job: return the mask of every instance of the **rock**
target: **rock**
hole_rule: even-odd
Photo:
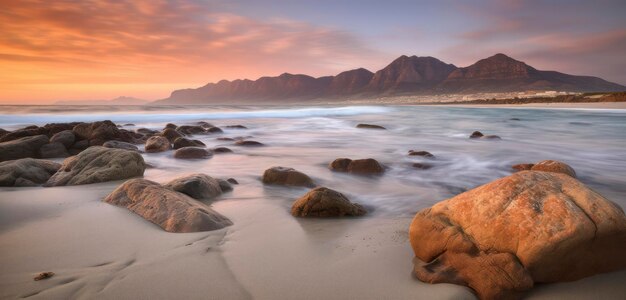
[[[39,157],[42,158],[61,158],[69,156],[69,154],[66,148],[63,144],[56,142],[55,143],[51,143],[43,145],[39,150]]]
[[[53,272],[43,272],[32,278],[35,280],[33,281],[38,281],[50,278],[56,274]]]
[[[178,192],[185,194],[195,199],[203,199],[207,200],[212,199],[222,194],[222,189],[219,180],[213,178],[205,174],[194,174],[174,179],[164,186]]]
[[[0,138],[9,133],[11,132],[9,131],[8,131],[2,128],[0,128]]]
[[[434,155],[427,151],[418,151],[410,150],[408,154],[410,156],[421,156],[429,158],[434,158]]]
[[[517,121],[521,121],[521,119],[519,118],[511,118],[508,120]]]
[[[177,138],[182,137],[182,134],[175,130],[176,129],[166,128],[160,134],[160,136],[167,138],[170,142],[170,143],[174,142]]]
[[[0,138],[0,143],[11,141],[23,138],[24,137],[36,136],[41,135],[47,135],[47,131],[43,128],[42,128],[36,126],[32,127],[28,127],[16,130],[12,132],[7,133]]]
[[[340,172],[348,172],[348,167],[352,161],[351,159],[345,158],[339,158],[335,160],[329,165],[329,169]]]
[[[469,138],[473,139],[478,138],[480,138],[484,136],[480,131],[474,131],[470,136]]]
[[[205,148],[197,147],[184,147],[179,149],[174,152],[174,157],[180,159],[202,159],[209,158],[213,155],[211,151]]]
[[[379,129],[386,130],[386,128],[382,126],[378,125],[368,124],[359,124],[355,127],[357,128],[368,129]]]
[[[135,124],[131,123],[125,123],[127,124],[123,124],[123,126],[135,126]]]
[[[517,165],[513,165],[512,168],[513,169],[517,171],[531,170],[530,169],[535,165],[533,164],[515,164]]]
[[[201,134],[206,133],[205,129],[201,126],[183,125],[184,126],[179,126],[176,130],[181,133],[185,135],[197,134]]]
[[[360,205],[349,201],[347,197],[340,193],[331,189],[324,187],[318,187],[311,190],[294,202],[291,210],[291,214],[296,217],[331,217],[354,216],[363,216],[367,211]]]
[[[108,120],[89,123],[81,123],[75,126],[72,130],[76,137],[81,140],[88,140],[90,146],[101,145],[105,142],[111,140],[115,140],[127,142],[134,142],[135,138],[130,132],[124,130],[120,130],[114,123]]]
[[[239,140],[235,142],[235,145],[239,146],[254,147],[264,146],[264,144],[256,141],[248,140]]]
[[[208,133],[223,133],[222,129],[221,129],[218,127],[210,127],[206,129]]]
[[[153,136],[147,139],[145,146],[145,151],[148,153],[163,152],[171,149],[170,141],[166,138],[162,136]]]
[[[227,137],[219,137],[217,138],[216,139],[216,140],[225,141],[234,141],[235,139]]]
[[[228,192],[229,192],[233,190],[233,188],[229,181],[221,179],[218,179],[219,185],[223,193]]]
[[[89,146],[89,141],[87,140],[83,140],[75,142],[72,148],[82,150],[87,149]]]
[[[247,129],[247,127],[242,125],[227,125],[229,126],[225,126],[225,128],[232,129]]]
[[[137,133],[142,134],[146,136],[152,136],[160,133],[160,132],[156,130],[152,130],[147,128],[140,128],[136,130]]]
[[[147,220],[161,227],[166,231],[179,233],[186,232],[194,232],[216,230],[232,225],[232,222],[225,217],[203,204],[182,193],[174,191],[162,186],[157,183],[143,179],[132,179],[127,181],[106,197],[103,201],[117,206],[124,207]]]
[[[427,263],[415,263],[415,273],[420,280],[432,283],[450,283],[466,285],[474,289],[480,299],[505,299],[518,298],[536,282],[546,283],[576,280],[587,276],[626,268],[626,217],[620,207],[603,197],[572,177],[558,173],[522,171],[476,188],[439,203],[418,213],[412,221],[409,232],[411,245],[417,258]]]
[[[47,135],[49,136],[53,136],[60,132],[65,131],[67,130],[72,131],[75,126],[81,123],[82,122],[72,122],[70,123],[50,123],[43,126],[43,128],[47,131]]]
[[[239,184],[237,180],[233,178],[228,178],[227,181],[232,184]]]
[[[531,169],[533,171],[539,171],[559,173],[565,174],[575,178],[577,177],[574,169],[568,165],[564,163],[559,161],[549,160],[544,160],[533,165]]]
[[[329,168],[334,171],[342,172],[346,172],[363,175],[380,174],[384,172],[384,168],[376,160],[371,158],[365,159],[352,160],[347,158],[338,158],[329,165]]]
[[[0,162],[4,161],[30,157],[38,157],[39,153],[39,150],[43,145],[48,144],[48,137],[44,135],[38,135],[36,136],[28,136],[17,139],[4,142],[0,143]]]
[[[196,122],[196,124],[202,126],[204,128],[214,127],[215,126],[210,123],[203,121],[198,121],[200,122]]]
[[[164,128],[164,130],[167,129],[176,129],[178,126],[172,123],[167,123]]]
[[[474,131],[470,136],[469,138],[472,139],[501,139],[499,136],[495,135],[485,135],[479,131]]]
[[[204,147],[205,145],[204,143],[198,140],[191,140],[183,137],[179,137],[174,140],[173,147],[175,149],[177,149],[185,147]]]
[[[211,150],[215,153],[230,153],[234,152],[230,149],[226,147],[216,147],[218,148],[214,148]]]
[[[108,148],[100,146],[93,146],[74,156],[67,158],[63,163],[60,170],[49,179],[44,186],[55,186],[78,185],[95,183],[126,179],[143,175],[146,166],[141,154],[134,151]]]
[[[53,135],[50,139],[50,143],[54,143],[57,142],[62,144],[68,149],[74,145],[76,139],[74,134],[73,134],[72,130],[64,130]]]
[[[411,165],[415,168],[425,170],[433,168],[431,164],[421,163],[414,163]]]
[[[140,152],[140,151],[137,146],[134,145],[130,143],[118,141],[108,141],[103,144],[103,147],[109,148],[122,149],[132,151]]]
[[[22,159],[0,162],[0,186],[36,186],[44,183],[55,173],[60,169],[61,164],[50,161],[30,158],[24,158]]]
[[[264,184],[284,185],[291,186],[296,186],[313,187],[314,185],[313,180],[307,175],[292,168],[282,167],[276,166],[278,167],[273,167],[266,170],[263,175],[262,180]]]

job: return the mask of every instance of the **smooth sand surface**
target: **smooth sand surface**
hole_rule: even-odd
[[[408,228],[411,218],[368,217],[353,219],[297,219],[292,217],[281,201],[255,196],[261,194],[244,181],[234,191],[212,205],[215,209],[231,219],[235,225],[218,231],[194,233],[169,233],[125,209],[101,202],[102,198],[115,188],[120,182],[102,184],[72,187],[0,189],[0,298],[77,299],[476,299],[467,288],[449,284],[428,284],[417,281],[411,274],[413,255],[408,242]],[[626,271],[596,276],[575,282],[539,286],[527,296],[532,299],[615,299],[626,294]],[[33,276],[44,271],[56,272],[53,278],[33,282]]]

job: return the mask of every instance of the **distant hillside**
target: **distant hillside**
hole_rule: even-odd
[[[276,77],[262,77],[257,80],[237,80],[231,81],[223,80],[216,83],[210,83],[200,88],[176,90],[168,98],[153,102],[157,104],[192,104],[279,101],[322,99],[340,99],[360,97],[365,98],[400,95],[426,95],[515,92],[530,91],[607,92],[626,91],[626,87],[596,77],[570,75],[554,71],[541,71],[503,54],[496,54],[469,66],[460,68],[432,57],[402,56],[396,59],[384,68],[374,73],[362,68],[343,72],[335,76],[328,76],[316,78],[306,75],[285,73]]]
[[[146,100],[132,97],[121,96],[113,99],[107,100],[76,100],[58,101],[53,104],[57,105],[142,105],[146,104],[150,102],[150,100]]]

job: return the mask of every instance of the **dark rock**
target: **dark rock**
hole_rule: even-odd
[[[268,184],[281,185],[294,186],[298,186],[313,187],[314,185],[313,180],[307,175],[292,168],[280,167],[273,167],[266,170],[263,175],[262,179],[263,183]]]
[[[135,124],[131,123],[127,123],[122,126],[135,126]]]
[[[160,133],[160,132],[156,130],[152,130],[147,128],[140,128],[136,130],[136,132],[147,136],[152,136]]]
[[[352,161],[351,159],[345,158],[338,158],[333,161],[329,166],[330,169],[334,171],[343,172],[348,172],[348,167]]]
[[[50,161],[30,158],[24,158],[22,159],[0,162],[0,186],[34,186],[43,184],[55,173],[60,169],[61,164]]]
[[[218,127],[210,127],[206,129],[208,133],[223,133],[222,129],[221,129]]]
[[[198,121],[200,122],[196,122],[196,124],[201,126],[205,128],[208,128],[213,127],[215,126],[210,123],[203,121]]]
[[[32,278],[35,280],[33,281],[38,281],[50,278],[56,274],[53,272],[43,272]]]
[[[211,150],[215,153],[230,153],[234,152],[230,149],[226,147],[216,147],[218,148],[214,148]]]
[[[39,150],[43,145],[48,144],[48,137],[45,135],[38,135],[36,136],[29,136],[23,137],[18,139],[0,143],[0,161],[4,161],[17,159],[31,157],[39,157]]]
[[[176,129],[178,126],[172,123],[167,123],[164,128],[164,130],[167,129]]]
[[[329,168],[334,171],[343,172],[347,172],[355,174],[365,175],[380,174],[384,172],[384,168],[379,164],[379,162],[372,158],[364,159],[353,160],[345,158],[338,158],[329,165]]]
[[[65,146],[58,142],[54,142],[56,143],[51,143],[43,145],[39,150],[39,157],[42,158],[60,158],[69,156],[69,154]]]
[[[176,130],[181,133],[185,135],[200,134],[206,133],[205,129],[201,126],[196,126],[186,125],[182,125],[184,126],[179,126]]]
[[[247,127],[242,125],[227,125],[229,126],[225,126],[225,128],[232,129],[247,129]]]
[[[295,201],[293,205],[292,204],[291,214],[296,217],[331,217],[354,216],[362,216],[367,212],[361,205],[351,202],[343,194],[325,187],[318,187],[311,190],[303,196]]]
[[[218,179],[219,184],[222,191],[223,192],[229,192],[233,190],[233,188],[231,184],[226,180],[220,179]]]
[[[225,141],[234,141],[235,139],[227,137],[219,137],[217,138],[216,139],[216,140]]]
[[[148,153],[163,152],[171,149],[170,141],[166,138],[161,136],[153,136],[147,139],[145,146],[145,151]]]
[[[476,138],[480,138],[484,136],[480,131],[474,131],[470,136],[470,138],[474,139]]]
[[[256,141],[248,140],[239,140],[235,142],[235,145],[239,146],[254,147],[264,146],[264,144]]]
[[[501,139],[499,136],[495,135],[485,135],[482,133],[478,131],[476,131],[472,133],[469,138],[472,139]]]
[[[74,134],[73,134],[72,130],[65,130],[57,133],[53,135],[50,139],[50,143],[54,143],[57,142],[62,144],[67,148],[73,147],[71,146],[74,145],[76,139]]]
[[[10,141],[16,140],[21,138],[26,137],[41,135],[47,135],[47,131],[43,128],[32,128],[26,127],[28,128],[19,129],[15,131],[6,134],[0,138],[0,143]]]
[[[101,145],[105,142],[111,140],[115,140],[134,143],[135,137],[129,132],[124,130],[120,130],[114,123],[108,120],[89,123],[81,123],[77,125],[72,129],[75,136],[81,140],[88,140],[90,146]]]
[[[125,179],[142,176],[145,169],[145,163],[142,156],[138,152],[119,149],[106,148],[101,146],[93,146],[83,151],[77,155],[65,159],[59,171],[52,176],[46,183],[45,186],[55,186],[78,185],[95,183]]]
[[[382,126],[378,125],[368,124],[359,124],[355,127],[357,128],[368,129],[380,129],[385,130],[386,128]]]
[[[421,163],[414,163],[411,165],[415,168],[424,170],[432,168],[432,166],[431,164]]]
[[[72,122],[70,123],[50,123],[43,126],[47,132],[47,136],[52,136],[63,131],[67,130],[72,131],[75,126],[81,123],[79,122]]]
[[[184,147],[179,149],[174,152],[174,157],[180,159],[204,159],[209,158],[213,155],[211,151],[205,148],[197,147]]]
[[[434,155],[429,152],[425,151],[418,151],[410,150],[408,154],[410,156],[420,156],[430,158],[434,158]]]
[[[222,194],[222,190],[218,179],[213,178],[205,174],[194,174],[178,178],[171,181],[164,186],[178,192],[183,193],[195,199],[203,199],[207,200],[212,199]]]
[[[232,184],[239,184],[237,180],[233,178],[228,178],[227,181]]]
[[[165,128],[160,134],[160,136],[167,138],[170,142],[171,143],[172,143],[178,138],[183,136],[183,135],[174,129],[169,128]]]
[[[194,232],[216,230],[232,225],[231,221],[202,203],[191,198],[185,194],[174,191],[162,186],[155,182],[142,179],[133,179],[127,181],[106,197],[103,201],[115,205],[127,208],[147,220],[159,226],[169,232]]]
[[[191,140],[183,137],[179,137],[174,140],[173,147],[175,149],[177,149],[185,147],[204,147],[205,145],[204,143],[198,140]]]

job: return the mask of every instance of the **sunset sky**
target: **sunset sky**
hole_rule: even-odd
[[[309,74],[315,76],[328,75],[363,66],[375,72],[402,54],[435,57],[458,66],[466,66],[481,58],[502,52],[540,69],[555,70],[578,75],[593,75],[622,84],[626,83],[626,1],[328,1],[324,0],[310,1],[190,1],[132,0],[102,1],[0,0],[0,104],[50,103],[59,100],[108,99],[123,95],[147,99],[166,98],[173,89],[201,86],[221,79],[256,78],[265,75],[278,75],[284,72]]]

